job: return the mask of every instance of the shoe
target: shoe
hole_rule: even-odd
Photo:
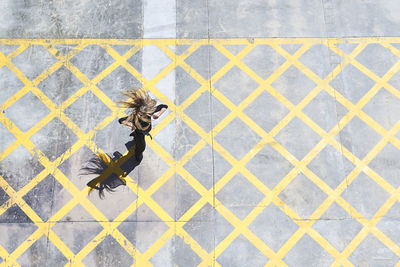
[[[114,159],[118,159],[122,157],[123,156],[119,151],[115,151],[113,154],[113,156],[116,158]]]

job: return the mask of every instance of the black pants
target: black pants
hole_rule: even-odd
[[[143,157],[143,153],[145,149],[146,145],[145,140],[145,133],[141,131],[136,130],[130,135],[132,135],[135,141],[135,156],[137,161],[139,162],[141,161]]]

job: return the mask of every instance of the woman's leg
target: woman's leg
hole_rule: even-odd
[[[144,151],[146,146],[145,141],[145,135],[141,132],[136,130],[133,135],[135,142],[135,156],[137,161],[139,162],[142,160]]]

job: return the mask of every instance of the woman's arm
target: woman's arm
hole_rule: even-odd
[[[128,117],[124,117],[120,119],[119,118],[119,123],[126,126],[130,127],[133,132],[136,128],[134,124],[132,122],[128,121]]]
[[[153,119],[158,119],[167,109],[166,108],[162,108],[159,112],[153,115]]]
[[[153,119],[157,119],[167,110],[168,106],[164,104],[160,104],[162,105],[157,106],[156,112],[157,113],[153,114]]]

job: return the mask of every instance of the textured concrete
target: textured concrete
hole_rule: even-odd
[[[3,0],[0,4],[0,90],[0,266],[211,266],[394,266],[400,262],[400,209],[398,188],[400,184],[400,73],[399,68],[400,30],[399,5],[397,1],[304,1],[239,0],[55,1],[19,1]],[[158,101],[169,104],[170,108],[153,126],[153,140],[146,136],[147,146],[140,166],[127,152],[132,145],[129,129],[120,125],[117,120],[123,115],[116,105],[124,89],[146,85]],[[108,183],[124,184],[100,199],[95,189],[89,196],[86,184],[97,175],[84,175],[81,168],[97,157],[95,153],[122,165],[106,175]],[[104,172],[108,165],[98,160]],[[261,37],[279,37],[283,39],[261,39]],[[327,43],[327,37],[340,37]],[[35,41],[27,38],[49,38]]]

